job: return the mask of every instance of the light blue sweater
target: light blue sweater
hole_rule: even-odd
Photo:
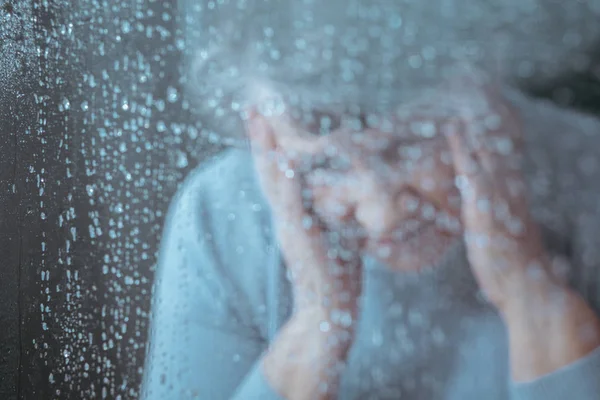
[[[264,378],[260,362],[261,355],[289,315],[291,292],[272,232],[269,210],[256,181],[251,156],[242,150],[231,150],[193,172],[173,200],[164,233],[156,276],[151,334],[143,387],[144,400],[200,399],[205,400],[281,400]],[[600,400],[600,349],[571,365],[528,384],[512,384],[509,374],[506,330],[494,310],[481,299],[465,258],[464,247],[458,242],[439,267],[429,272],[414,274],[394,273],[366,256],[361,318],[358,322],[358,332],[342,382],[339,398],[345,400],[404,399],[415,400]],[[533,191],[532,210],[543,227],[549,250],[570,257],[572,283],[593,306],[597,306],[599,275],[595,269],[600,262],[600,146],[600,123],[593,119],[539,102],[535,103],[517,93],[509,94],[524,112],[527,145],[525,172]]]

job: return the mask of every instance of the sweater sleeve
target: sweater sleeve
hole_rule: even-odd
[[[566,367],[528,383],[511,383],[511,400],[595,400],[599,398],[600,394],[600,348],[585,357]]]
[[[239,387],[231,400],[247,400],[251,399],[278,400],[286,400],[277,394],[266,380],[262,368],[262,362],[258,361]]]
[[[231,263],[231,257],[222,253],[224,245],[220,244],[225,219],[215,207],[216,200],[197,194],[210,189],[211,183],[201,179],[177,195],[172,204],[164,231],[155,278],[149,340],[142,390],[142,399],[149,400],[177,399],[252,400],[282,400],[270,387],[262,373],[261,356],[267,346],[267,340],[256,320],[256,310],[248,306],[248,294],[235,283],[236,279],[230,275],[232,267],[221,265]],[[246,258],[247,268],[256,268],[261,259]]]

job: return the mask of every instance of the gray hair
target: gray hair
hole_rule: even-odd
[[[241,111],[256,95],[254,88],[264,84],[286,98],[289,103],[301,108],[322,107],[343,104],[379,111],[410,98],[420,90],[442,81],[454,65],[468,63],[490,72],[509,83],[545,81],[569,70],[583,70],[589,67],[589,50],[600,35],[600,2],[594,0],[565,3],[547,0],[326,0],[180,0],[184,18],[187,57],[187,88],[203,123],[207,128],[229,138],[241,139],[243,132]]]

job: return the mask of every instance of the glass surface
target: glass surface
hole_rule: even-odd
[[[503,157],[501,167],[513,168],[513,133],[524,135],[524,164],[518,164],[527,186],[527,211],[540,229],[544,252],[571,262],[564,272],[567,287],[581,294],[594,315],[598,310],[598,198],[600,66],[597,53],[600,9],[598,1],[442,0],[423,1],[143,0],[111,1],[89,0],[0,0],[0,174],[2,206],[0,243],[1,323],[0,399],[230,399],[243,383],[303,300],[309,303],[323,282],[298,295],[293,267],[292,247],[305,256],[316,249],[305,244],[307,232],[318,231],[323,254],[322,280],[335,277],[329,291],[348,270],[356,272],[338,294],[347,303],[361,300],[365,315],[334,306],[334,316],[305,323],[303,329],[329,333],[337,325],[347,329],[334,339],[353,343],[338,395],[343,399],[474,399],[488,387],[501,400],[510,360],[498,313],[463,254],[465,223],[461,208],[466,188],[446,138],[452,128],[473,135],[463,143],[478,147],[477,130],[499,136],[480,147]],[[258,117],[278,139],[281,173],[297,183],[302,229],[281,241],[293,199],[277,210],[253,161],[251,136]],[[492,213],[519,238],[523,215],[507,216],[501,203]],[[287,390],[272,371],[289,367],[291,361],[281,360],[262,377],[274,392]],[[501,238],[488,247],[488,253],[504,243]],[[494,180],[508,187],[513,177]],[[487,366],[490,362],[488,378],[478,378]],[[241,392],[248,399],[260,392]]]

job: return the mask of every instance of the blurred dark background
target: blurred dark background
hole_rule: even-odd
[[[133,0],[121,1],[91,0],[48,0],[0,1],[0,399],[137,399],[141,378],[156,250],[168,202],[187,171],[222,148],[216,139],[196,121],[183,95],[180,66],[185,44],[179,24],[176,0]],[[532,93],[591,112],[600,113],[600,69],[564,77],[539,87],[528,88]]]
[[[0,237],[0,399],[137,399],[142,369],[155,253],[168,202],[186,173],[201,160],[218,150],[220,146],[207,138],[182,97],[179,66],[183,47],[182,35],[177,28],[176,1],[0,1]]]

